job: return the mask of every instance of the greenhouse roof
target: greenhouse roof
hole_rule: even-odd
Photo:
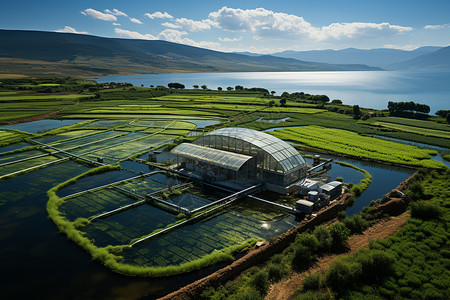
[[[249,160],[253,158],[250,156],[235,153],[201,146],[199,145],[188,143],[183,143],[172,149],[171,153],[178,155],[182,157],[189,158],[204,162],[224,168],[236,171]]]
[[[284,141],[276,137],[266,133],[255,130],[244,128],[222,128],[209,133],[206,135],[216,135],[225,136],[242,140],[252,144],[261,149],[273,157],[282,167],[286,172],[297,167],[305,165],[306,163],[304,159],[296,149]]]

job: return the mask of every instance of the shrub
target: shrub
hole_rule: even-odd
[[[344,224],[340,223],[332,224],[329,228],[331,236],[333,240],[332,245],[337,248],[343,248],[345,244],[349,237],[350,233],[350,231]]]
[[[262,295],[263,295],[267,292],[269,285],[269,279],[268,275],[265,271],[261,270],[259,270],[259,271],[252,275],[249,282],[251,286],[255,288]]]
[[[359,197],[362,193],[361,187],[359,185],[355,185],[357,186],[353,186],[351,189],[351,192],[357,197]]]
[[[276,282],[280,280],[287,274],[287,270],[285,269],[283,265],[276,264],[272,263],[270,263],[267,268],[268,276],[269,280],[273,282]]]
[[[439,206],[437,206],[433,204],[421,201],[419,202],[415,202],[411,203],[411,216],[414,218],[425,220],[438,218],[441,216],[442,212]]]
[[[356,262],[347,261],[343,259],[337,259],[329,268],[326,273],[325,280],[327,285],[331,287],[336,291],[344,289],[352,286],[356,283],[358,278],[362,275],[362,268],[360,264]]]
[[[368,226],[369,225],[368,222],[359,215],[355,215],[350,218],[345,218],[343,221],[344,225],[353,233],[362,233]]]
[[[320,272],[316,272],[316,273],[311,274],[304,279],[303,282],[303,290],[307,291],[308,290],[317,290],[321,288],[321,281],[323,280]]]
[[[317,226],[314,230],[313,234],[315,235],[319,243],[319,247],[320,251],[327,251],[331,248],[333,240],[331,236],[330,232],[326,227],[322,226]]]
[[[338,181],[343,182],[343,177],[337,177],[336,176],[335,181]]]

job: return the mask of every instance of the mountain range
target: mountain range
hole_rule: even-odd
[[[0,73],[3,77],[12,76],[65,76],[88,77],[117,74],[169,73],[192,72],[234,72],[257,71],[332,71],[355,70],[380,70],[379,68],[358,64],[336,64],[309,62],[291,58],[278,57],[271,55],[251,56],[233,53],[227,53],[159,40],[143,40],[99,37],[90,35],[36,31],[10,30],[0,30]]]
[[[450,47],[440,47],[426,46],[410,51],[395,49],[383,48],[366,50],[362,49],[349,48],[340,50],[323,50],[301,51],[286,51],[270,54],[274,56],[326,63],[335,64],[361,64],[379,67],[387,70],[410,69],[450,69],[450,57],[449,53]]]

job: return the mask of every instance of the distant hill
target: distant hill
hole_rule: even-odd
[[[434,70],[450,70],[450,46],[447,46],[431,53],[424,54],[415,58],[405,61],[393,64],[387,67],[394,70],[403,69],[411,69]]]
[[[375,66],[383,68],[395,63],[412,59],[421,55],[433,52],[442,48],[440,47],[427,46],[416,49],[412,51],[384,48],[366,50],[360,49],[350,48],[339,50],[323,50],[301,51],[288,51],[273,53],[272,55],[280,57],[291,58],[302,60],[320,62],[320,63],[341,64],[362,64],[371,66]]]
[[[358,64],[340,64],[340,65],[309,62],[266,55],[252,57],[246,55],[231,53],[226,53],[158,40],[142,40],[98,37],[89,35],[35,31],[0,30],[0,73],[5,77],[9,75],[21,75],[42,76],[65,75],[84,77],[117,74],[162,73],[189,72],[223,72],[246,71],[299,71],[374,70],[378,69]]]

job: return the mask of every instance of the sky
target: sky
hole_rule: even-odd
[[[297,0],[221,1],[217,0],[123,1],[109,0],[81,1],[55,0],[49,1],[15,0],[2,2],[0,13],[0,29],[34,30],[77,33],[106,37],[154,40],[158,39],[226,52],[234,52],[273,53],[288,50],[296,50],[343,49],[351,47],[360,49],[389,48],[412,50],[422,46],[450,46],[450,1],[446,0],[409,1],[399,0],[330,0],[312,1]]]

